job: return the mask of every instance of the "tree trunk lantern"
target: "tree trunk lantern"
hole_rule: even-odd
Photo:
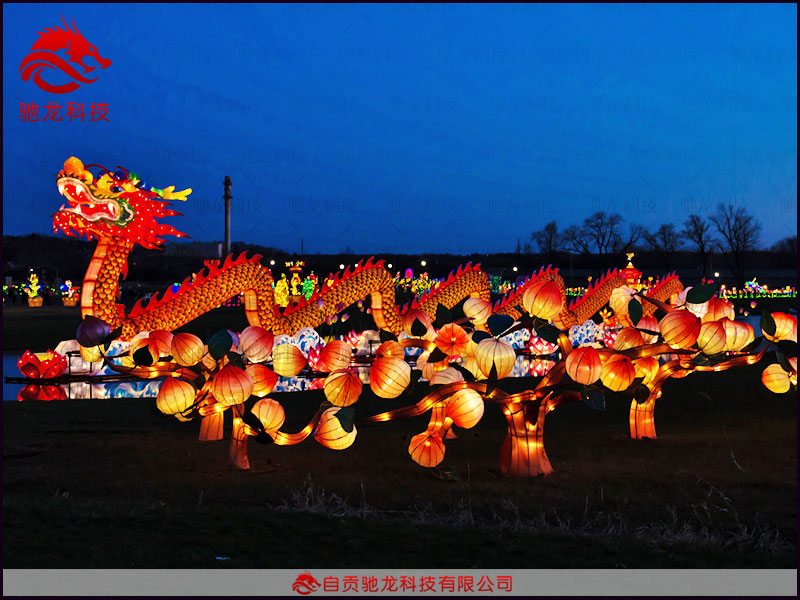
[[[518,477],[527,477],[551,474],[553,469],[545,452],[543,441],[543,430],[545,418],[551,407],[549,395],[538,403],[520,402],[510,402],[501,405],[508,424],[508,432],[500,451],[499,466],[502,473],[509,476]]]

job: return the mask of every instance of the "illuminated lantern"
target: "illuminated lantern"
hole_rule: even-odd
[[[665,342],[672,347],[678,349],[687,349],[695,343],[699,335],[701,323],[699,319],[688,310],[672,310],[663,317],[660,322],[660,330]]]
[[[193,366],[200,362],[206,350],[202,340],[198,337],[190,333],[179,333],[173,335],[171,346],[171,353],[174,359],[179,365],[188,367]]]
[[[151,332],[149,336],[149,344],[150,350],[156,359],[167,356],[171,354],[171,347],[173,336],[171,332],[163,330],[157,330]]]
[[[464,367],[475,377],[476,381],[480,381],[486,379],[486,377],[480,369],[474,356],[468,356],[464,361]]]
[[[403,328],[407,335],[417,337],[423,337],[431,332],[432,328],[430,317],[424,312],[418,309],[410,309],[403,315],[402,320]],[[415,336],[412,332],[412,327],[416,319],[418,320],[426,327],[426,333],[424,334]]]
[[[628,307],[630,300],[634,298],[636,291],[628,286],[621,286],[613,290],[609,298],[609,305],[621,324],[626,325],[632,325],[628,311]]]
[[[345,369],[349,366],[352,355],[352,351],[351,347],[347,342],[340,340],[333,340],[326,344],[320,352],[320,359],[329,372]]]
[[[416,368],[421,371],[422,377],[430,381],[434,377],[437,372],[447,369],[448,362],[444,360],[434,363],[428,362],[430,355],[430,351],[425,351],[416,358]]]
[[[196,388],[190,383],[180,379],[170,377],[164,380],[159,389],[156,401],[156,406],[162,413],[170,415],[184,412],[195,403],[196,397]]]
[[[261,363],[268,359],[273,348],[274,340],[274,336],[272,332],[258,326],[249,326],[243,330],[239,336],[239,348],[248,360],[254,363]]]
[[[332,373],[325,379],[324,386],[324,392],[325,396],[334,406],[341,407],[349,406],[355,403],[358,399],[362,391],[362,382],[357,374],[349,371],[337,371]]]
[[[631,327],[625,327],[619,331],[614,343],[613,348],[618,351],[622,351],[633,347],[640,346],[644,344],[643,336],[639,331]]]
[[[475,351],[475,359],[480,370],[489,378],[493,366],[496,370],[498,379],[503,378],[510,374],[513,369],[516,358],[515,350],[509,343],[490,337],[480,341]]]
[[[391,357],[403,359],[404,357],[404,349],[398,341],[388,340],[380,344],[376,351],[376,357],[381,358]]]
[[[285,377],[293,377],[300,373],[306,363],[306,360],[300,349],[292,344],[286,343],[276,347],[273,352],[273,370],[279,375]]]
[[[721,322],[725,328],[726,336],[726,344],[725,351],[734,352],[738,351],[742,349],[754,340],[754,335],[753,328],[746,323],[734,321],[727,319],[722,319]]]
[[[713,297],[708,302],[708,308],[705,314],[702,315],[701,321],[704,323],[712,321],[718,321],[724,317],[734,321],[735,315],[734,305],[729,301],[723,298]]]
[[[410,382],[411,369],[409,365],[402,359],[390,357],[379,358],[374,361],[369,372],[371,389],[378,396],[382,398],[395,398],[402,394]]]
[[[155,344],[151,344],[150,341],[149,336],[144,336],[142,337],[134,338],[131,342],[128,349],[129,355],[133,358],[137,352],[143,349],[147,349],[152,362],[157,362],[158,358],[158,351]]]
[[[230,364],[224,367],[214,376],[214,380],[212,386],[212,392],[216,400],[223,405],[229,406],[241,404],[251,396],[253,389],[253,384],[250,378],[244,370]]]
[[[219,365],[217,360],[209,353],[207,345],[203,345],[203,355],[201,360],[201,364],[209,371],[213,372],[217,369]]]
[[[484,325],[488,319],[492,314],[492,306],[490,302],[479,298],[469,298],[464,302],[463,309],[465,316],[471,320],[474,325]]]
[[[463,328],[456,324],[451,323],[443,326],[439,331],[434,341],[436,347],[448,356],[452,356],[459,355],[467,349],[470,339],[467,333]]]
[[[771,341],[787,340],[796,341],[797,337],[796,329],[797,321],[795,317],[781,312],[770,313],[776,325],[776,330],[773,335],[769,335],[764,331],[764,336]]]
[[[702,323],[697,341],[699,349],[705,354],[710,356],[718,354],[725,350],[727,342],[727,334],[723,323],[715,320],[710,322]]]
[[[446,415],[451,418],[454,424],[460,427],[467,429],[471,428],[477,424],[481,419],[484,413],[484,403],[480,394],[473,389],[465,388],[452,395],[448,401]]]
[[[266,398],[256,402],[250,411],[257,417],[264,427],[267,433],[271,434],[277,431],[283,424],[285,420],[285,413],[283,407],[277,400]]]
[[[252,395],[262,398],[268,395],[274,388],[278,380],[278,375],[267,367],[260,364],[251,364],[246,367],[245,371],[250,378],[253,386]]]
[[[551,280],[542,280],[536,282],[526,289],[523,296],[523,306],[527,312],[531,315],[545,320],[549,320],[555,316],[562,310],[564,303],[564,297],[555,282]]]
[[[321,416],[320,420],[314,433],[314,439],[321,444],[329,449],[340,450],[346,449],[352,445],[355,439],[357,432],[355,425],[350,433],[347,432],[342,428],[336,414],[341,408],[335,407],[326,410]]]
[[[602,368],[600,377],[603,384],[611,390],[616,392],[626,390],[631,384],[635,377],[635,369],[630,359],[623,355],[618,354],[608,358]]]
[[[586,385],[592,384],[599,379],[602,367],[600,355],[594,347],[588,346],[584,346],[573,349],[567,356],[565,363],[567,373],[575,382]]]
[[[635,378],[643,378],[642,384],[646,385],[649,384],[655,377],[659,368],[659,363],[656,357],[651,356],[637,359],[633,361],[635,372]]]
[[[425,432],[421,434],[416,435],[411,439],[408,450],[413,460],[424,467],[434,467],[441,463],[444,457],[445,451],[444,444],[440,436],[436,433]]]
[[[103,356],[103,348],[101,345],[89,347],[85,347],[81,345],[80,348],[80,354],[82,359],[87,362],[97,362],[102,360]]]
[[[779,394],[787,392],[790,388],[790,378],[788,373],[778,364],[771,364],[764,369],[761,379],[763,384],[772,392]]]
[[[647,344],[651,344],[656,342],[658,338],[658,333],[660,330],[659,324],[656,318],[650,314],[642,317],[636,326],[642,337],[643,343]],[[654,334],[648,333],[640,330],[645,330],[655,332]]]
[[[431,385],[452,383],[464,380],[462,373],[456,369],[451,367],[449,367],[441,371],[436,372],[429,380]]]

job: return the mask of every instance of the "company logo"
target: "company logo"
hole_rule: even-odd
[[[307,595],[315,591],[321,584],[307,571],[298,575],[298,576],[292,586],[292,590],[302,595]]]
[[[21,78],[26,81],[32,79],[37,86],[45,91],[57,94],[69,93],[79,88],[81,84],[89,84],[97,80],[84,76],[97,68],[85,63],[90,56],[99,68],[105,68],[111,65],[111,61],[100,56],[97,48],[85,39],[73,22],[72,30],[68,27],[62,14],[63,30],[57,27],[49,28],[39,34],[39,38],[33,45],[30,52],[23,60],[20,66]],[[73,79],[66,84],[56,85],[49,83],[42,78],[43,74],[52,70],[57,70]],[[67,61],[58,54],[59,51],[66,51]],[[82,67],[82,73],[77,69]]]

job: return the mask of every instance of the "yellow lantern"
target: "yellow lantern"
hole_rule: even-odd
[[[734,321],[735,315],[735,310],[733,304],[726,299],[714,296],[708,302],[708,311],[702,316],[701,321],[703,323],[714,321],[719,321],[720,319],[727,318]]]
[[[621,324],[630,326],[632,323],[629,317],[628,308],[630,300],[634,298],[636,292],[633,288],[626,286],[621,286],[613,289],[609,299],[609,305],[612,310]]]
[[[239,335],[239,348],[248,359],[250,361],[254,363],[261,363],[268,359],[273,347],[274,341],[274,336],[272,332],[258,326],[249,326],[242,331]]]
[[[212,388],[212,392],[216,400],[221,404],[227,406],[232,406],[242,403],[251,396],[253,389],[253,384],[250,378],[244,370],[229,363],[221,369],[214,377]]]
[[[448,367],[443,370],[436,372],[429,380],[431,385],[444,384],[452,383],[464,380],[462,373],[453,367]]]
[[[476,381],[480,381],[486,379],[486,377],[480,369],[474,356],[470,356],[463,360],[464,367],[474,376]]]
[[[279,430],[285,421],[285,412],[282,406],[277,400],[266,398],[256,402],[250,411],[257,417],[264,427],[266,431],[270,435]]]
[[[596,349],[590,346],[584,346],[573,349],[566,358],[565,365],[567,373],[575,382],[586,385],[592,384],[599,379],[602,367],[600,355]]]
[[[507,342],[491,337],[480,341],[475,351],[475,359],[480,370],[489,378],[493,366],[495,367],[498,379],[503,378],[510,374],[513,369],[516,358],[514,348]]]
[[[87,362],[97,362],[102,360],[103,356],[103,348],[101,344],[97,346],[89,347],[80,346],[80,354],[82,359]]]
[[[709,321],[711,322],[702,323],[697,341],[699,349],[705,354],[710,356],[718,354],[725,350],[727,342],[727,334],[723,323],[716,321]]]
[[[450,323],[443,326],[439,331],[434,341],[436,347],[448,356],[454,356],[459,355],[467,349],[470,339],[466,331],[458,325]]]
[[[656,318],[651,315],[646,315],[641,318],[636,326],[638,330],[645,330],[655,332],[655,334],[646,333],[642,331],[639,331],[645,344],[651,344],[656,342],[658,338],[657,334],[660,330],[659,324]]]
[[[190,333],[179,333],[173,335],[171,346],[171,353],[174,359],[179,365],[188,367],[193,366],[200,362],[206,350],[202,340],[198,337]]]
[[[452,419],[453,423],[458,426],[467,429],[471,428],[477,424],[481,419],[484,413],[484,404],[483,399],[477,391],[469,388],[466,388],[458,391],[450,397],[447,403],[447,409],[446,416]]]
[[[555,316],[562,310],[564,303],[564,297],[555,282],[551,280],[542,280],[534,283],[525,290],[523,297],[523,306],[527,312],[531,315],[545,320],[549,320]]]
[[[631,327],[625,327],[619,331],[614,343],[614,350],[621,351],[643,345],[644,342],[642,334],[637,330]]]
[[[623,355],[617,354],[608,358],[602,368],[600,377],[603,384],[612,391],[622,391],[627,389],[631,384],[635,377],[635,369],[630,359]]]
[[[329,372],[345,369],[349,366],[352,356],[352,350],[349,344],[341,340],[332,340],[323,347],[320,353],[320,359]]]
[[[776,325],[776,330],[774,334],[770,335],[764,332],[764,336],[771,341],[789,340],[796,342],[797,340],[796,328],[797,322],[796,317],[780,312],[770,313]]]
[[[170,377],[164,380],[159,388],[156,401],[156,406],[162,413],[170,415],[183,412],[195,403],[196,395],[196,388],[190,383],[180,379]]]
[[[402,359],[390,357],[379,358],[374,361],[370,369],[370,386],[373,392],[378,396],[382,398],[395,398],[402,394],[409,384],[410,380],[411,370],[408,364]]]
[[[701,324],[699,318],[687,310],[672,310],[661,319],[660,326],[661,334],[667,344],[676,349],[686,349],[692,346],[696,341],[699,335]]]
[[[771,364],[764,369],[761,379],[763,384],[772,392],[779,394],[787,392],[790,388],[790,378],[788,373],[778,364]]]
[[[341,426],[336,414],[341,408],[335,407],[326,410],[321,416],[320,420],[314,433],[314,439],[321,444],[329,449],[340,450],[346,449],[352,445],[355,439],[357,432],[355,425],[350,433],[346,432]]]
[[[643,378],[642,384],[647,385],[655,378],[659,368],[659,363],[657,358],[651,356],[637,359],[633,361],[635,372],[635,378]]]
[[[293,377],[301,372],[307,361],[299,348],[289,343],[285,343],[274,348],[273,353],[273,370],[279,375],[285,377]]]
[[[391,357],[403,359],[404,357],[404,350],[402,346],[399,342],[392,340],[388,340],[380,344],[376,351],[376,357],[379,358]]]
[[[464,302],[463,311],[466,317],[475,325],[482,325],[486,323],[488,319],[492,314],[492,307],[491,303],[480,298],[469,298]]]
[[[358,399],[362,391],[362,382],[356,373],[345,371],[335,371],[326,378],[324,385],[324,393],[326,397],[334,406],[343,407],[349,406],[355,403]]]
[[[441,463],[444,457],[445,451],[444,443],[439,435],[435,433],[426,432],[421,434],[416,435],[411,439],[408,450],[413,460],[424,467],[434,467]]]
[[[742,349],[754,340],[754,333],[752,327],[746,323],[733,321],[726,318],[721,320],[726,332],[726,344],[725,351],[734,352],[738,351]]]
[[[263,364],[251,364],[246,367],[245,371],[250,378],[253,384],[252,395],[262,398],[268,395],[274,388],[278,380],[278,375]]]

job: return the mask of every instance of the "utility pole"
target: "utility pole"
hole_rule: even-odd
[[[230,255],[231,251],[230,227],[231,223],[231,203],[232,197],[230,189],[231,185],[231,180],[229,176],[225,176],[224,181],[224,193],[223,197],[225,202],[225,236],[224,240],[225,246],[225,256]]]

